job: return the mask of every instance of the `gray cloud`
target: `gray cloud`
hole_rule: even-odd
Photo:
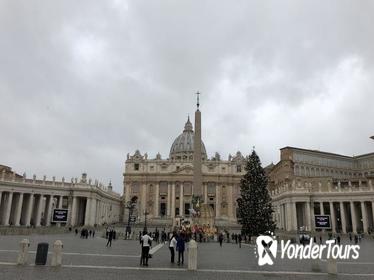
[[[265,165],[279,159],[279,148],[288,145],[318,149],[350,155],[371,152],[374,144],[368,137],[374,133],[373,122],[374,84],[373,29],[371,25],[374,8],[372,1],[290,1],[126,1],[116,0],[103,2],[81,1],[52,2],[48,1],[1,1],[0,6],[0,98],[1,163],[11,166],[20,173],[56,176],[79,176],[82,171],[104,182],[112,180],[117,191],[122,192],[122,175],[126,153],[139,149],[153,157],[158,151],[166,158],[173,140],[182,130],[188,114],[193,118],[196,90],[202,91],[203,136],[209,155],[218,150],[224,158],[240,149],[245,155],[255,145]]]

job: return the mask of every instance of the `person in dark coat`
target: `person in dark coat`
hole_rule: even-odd
[[[239,248],[241,248],[242,237],[241,234],[238,234],[237,239],[239,244]]]
[[[221,247],[222,247],[223,239],[223,235],[224,234],[220,233],[218,239],[220,246]]]
[[[185,243],[185,239],[183,234],[180,234],[177,239],[177,243],[176,246],[178,253],[178,265],[182,264],[183,266],[184,260]]]
[[[108,244],[111,248],[113,236],[113,231],[111,231],[113,230],[109,231],[108,236],[108,240],[106,246],[107,248],[108,246]]]

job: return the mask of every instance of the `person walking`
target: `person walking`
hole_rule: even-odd
[[[176,247],[178,252],[178,265],[182,264],[183,266],[184,260],[185,243],[185,239],[183,234],[179,234],[177,241]]]
[[[223,239],[223,235],[224,234],[220,233],[218,239],[220,246],[221,247],[222,247]]]
[[[113,235],[113,231],[112,230],[108,232],[108,240],[106,246],[107,248],[108,246],[111,247],[112,243]]]
[[[144,231],[143,234],[142,238],[141,236],[142,253],[141,258],[142,256],[141,264],[145,265],[143,266],[148,266],[149,253],[151,245],[153,238],[148,235],[146,231]]]
[[[175,235],[173,235],[169,242],[169,248],[171,256],[171,263],[174,263],[175,257],[175,250],[177,243],[177,239],[176,241]]]
[[[241,248],[241,244],[242,240],[241,234],[238,234],[237,239],[239,244],[239,248]]]

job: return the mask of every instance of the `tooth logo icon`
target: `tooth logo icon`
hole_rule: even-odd
[[[258,255],[258,265],[261,266],[266,265],[264,264],[273,265],[274,263],[274,259],[276,258],[277,250],[277,241],[274,237],[270,236],[261,235],[257,237],[256,242],[257,249]]]

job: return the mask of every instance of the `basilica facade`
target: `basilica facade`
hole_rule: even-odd
[[[124,170],[124,192],[125,204],[134,199],[137,201],[134,213],[138,222],[143,223],[147,215],[148,222],[155,225],[176,225],[182,220],[190,220],[193,196],[198,195],[201,199],[200,203],[208,205],[213,215],[214,226],[231,227],[237,226],[237,199],[240,194],[239,186],[240,180],[244,173],[244,158],[239,151],[233,156],[229,155],[227,159],[222,159],[218,153],[209,159],[201,136],[201,117],[199,109],[195,114],[195,132],[189,118],[185,124],[181,134],[172,142],[169,155],[164,159],[159,153],[150,159],[146,153],[142,153],[138,150],[132,155],[128,154]],[[125,208],[124,218],[126,222],[129,210]]]

